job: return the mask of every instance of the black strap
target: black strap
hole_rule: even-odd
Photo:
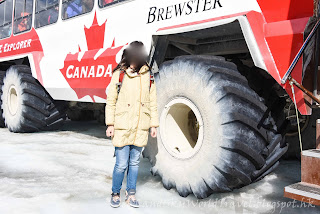
[[[154,77],[153,73],[150,71],[150,79],[152,82],[153,84],[155,80]],[[150,91],[151,86],[149,89]]]

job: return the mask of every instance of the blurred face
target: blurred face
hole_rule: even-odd
[[[131,50],[129,58],[130,58],[130,67],[135,69],[136,68],[140,65],[145,63],[144,62],[146,61],[146,57],[145,53],[141,50],[135,50],[133,51]]]
[[[122,58],[126,60],[125,61],[126,65],[130,66],[129,67],[137,72],[138,69],[145,64],[147,60],[147,56],[148,56],[145,48],[142,43],[136,42],[132,42],[124,51]]]

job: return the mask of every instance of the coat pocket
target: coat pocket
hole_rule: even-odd
[[[150,122],[151,118],[150,113],[150,102],[148,101],[146,101],[141,103],[141,116],[140,125],[140,129],[144,130],[148,130],[150,127]]]
[[[116,104],[115,117],[114,128],[117,129],[128,129],[129,125],[128,122],[128,116],[129,108],[128,103],[120,102]]]

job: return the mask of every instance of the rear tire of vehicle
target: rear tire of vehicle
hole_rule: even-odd
[[[24,65],[15,65],[10,67],[7,71],[3,81],[3,88],[2,86],[3,93],[1,97],[3,113],[6,125],[11,132],[23,133],[26,132],[33,132],[51,130],[55,130],[62,126],[66,118],[66,105],[64,101],[54,101],[51,97],[39,83],[32,76],[30,68]]]
[[[2,98],[1,100],[2,93],[3,79],[5,75],[5,71],[0,71],[0,128],[4,128],[5,126],[4,118],[3,116],[3,112],[1,107],[2,103]]]
[[[205,198],[215,192],[224,192],[247,185],[260,179],[274,170],[279,164],[279,158],[287,151],[287,145],[284,145],[281,135],[276,133],[277,128],[273,119],[270,114],[259,130],[257,125],[267,108],[260,97],[249,87],[246,79],[239,73],[235,64],[225,61],[223,57],[205,56],[180,56],[161,65],[158,73],[154,73],[157,87],[157,103],[160,120],[157,139],[149,136],[149,141],[143,152],[143,157],[148,158],[152,166],[150,170],[153,175],[159,175],[162,179],[163,186],[167,189],[176,188],[179,195],[185,197],[192,193],[198,198]],[[186,117],[198,120],[198,129],[196,138],[190,136],[196,132],[190,128],[190,120],[186,123]],[[192,148],[188,148],[190,142],[196,142]],[[187,144],[180,143],[184,140]],[[191,115],[192,110],[195,116]]]

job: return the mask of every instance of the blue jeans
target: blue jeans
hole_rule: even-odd
[[[127,191],[132,190],[130,191],[136,192],[136,184],[137,180],[140,157],[142,150],[143,147],[139,147],[132,145],[125,145],[127,146],[119,147],[115,147],[116,162],[114,167],[112,181],[112,192],[115,193],[120,193],[124,176],[126,169],[128,169],[127,172],[127,184],[126,189]]]

